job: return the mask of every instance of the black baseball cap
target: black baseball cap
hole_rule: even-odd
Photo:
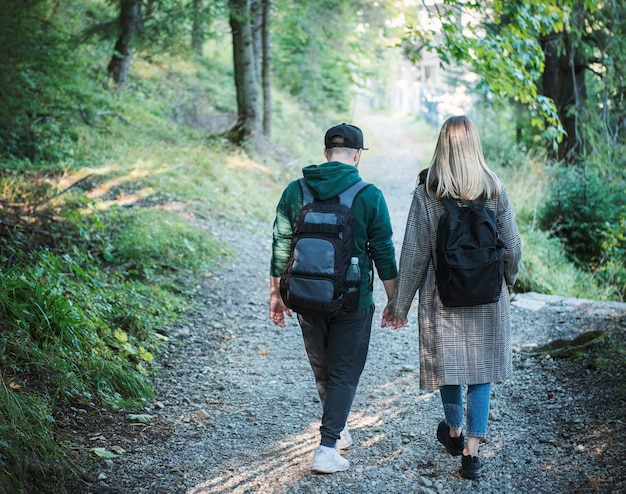
[[[367,150],[368,148],[363,148],[363,134],[360,128],[349,124],[343,123],[329,129],[326,133],[325,138],[325,148],[327,149],[337,147],[342,147]],[[334,139],[338,137],[343,139]]]

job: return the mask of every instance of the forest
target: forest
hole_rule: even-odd
[[[400,72],[413,88],[409,105],[412,121],[433,138],[445,116],[464,111],[479,123],[487,161],[509,185],[524,246],[523,268],[513,290],[624,302],[626,293],[626,5],[616,0],[465,1],[273,0],[0,0],[0,98],[0,492],[67,492],[106,452],[75,448],[68,434],[74,423],[104,410],[134,410],[154,395],[149,380],[172,325],[182,321],[193,304],[199,278],[210,277],[223,261],[237,256],[210,230],[211,223],[253,224],[270,219],[285,173],[320,159],[310,148],[329,124],[352,117],[357,100],[372,112],[391,113]]]

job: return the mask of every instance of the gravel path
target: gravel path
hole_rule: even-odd
[[[409,326],[394,332],[380,327],[380,315],[385,302],[381,282],[376,281],[376,312],[369,356],[349,421],[355,444],[345,453],[351,464],[351,470],[331,475],[312,474],[309,468],[317,442],[321,409],[296,320],[289,321],[287,329],[276,328],[267,317],[268,279],[271,234],[269,224],[255,224],[246,232],[229,229],[227,225],[211,225],[216,234],[224,237],[243,254],[206,280],[202,306],[191,314],[185,325],[171,330],[175,341],[155,382],[157,399],[145,408],[153,422],[141,425],[125,421],[126,412],[101,421],[99,434],[90,439],[90,447],[122,448],[124,452],[114,460],[103,461],[99,479],[79,490],[84,493],[470,493],[626,493],[625,422],[624,375],[613,378],[604,370],[562,360],[532,357],[521,351],[522,346],[542,343],[599,328],[623,334],[626,320],[626,304],[603,303],[532,294],[517,296],[513,303],[515,373],[511,379],[493,387],[488,439],[480,448],[488,470],[485,477],[474,482],[459,478],[460,459],[448,456],[434,435],[443,411],[438,392],[419,391],[416,311],[412,308]],[[384,157],[372,151],[362,159],[362,176],[382,187],[390,207],[399,250],[420,150],[405,145],[412,140],[396,130],[384,136],[384,124],[378,137],[398,151]],[[373,127],[385,122],[367,121]],[[375,150],[373,140],[365,143]]]

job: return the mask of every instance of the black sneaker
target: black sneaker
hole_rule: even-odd
[[[468,479],[477,479],[483,475],[486,467],[483,462],[479,457],[467,455],[462,455],[462,462],[461,477]]]
[[[448,453],[454,456],[462,455],[464,447],[464,437],[462,433],[459,437],[453,438],[449,435],[450,430],[449,426],[444,421],[440,421],[437,431],[437,438],[440,443],[445,446]]]

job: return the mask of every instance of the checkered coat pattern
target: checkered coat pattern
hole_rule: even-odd
[[[389,306],[391,314],[405,319],[414,298],[419,289],[418,315],[420,359],[420,388],[425,389],[437,389],[444,385],[477,384],[498,382],[508,377],[512,370],[511,328],[508,286],[515,282],[521,257],[521,242],[507,194],[502,184],[498,198],[488,199],[485,206],[496,211],[498,233],[505,246],[505,273],[499,302],[471,307],[444,307],[440,301],[435,280],[437,231],[439,219],[446,209],[440,200],[426,195],[424,185],[420,184],[415,190],[407,222],[399,265],[398,286]]]

